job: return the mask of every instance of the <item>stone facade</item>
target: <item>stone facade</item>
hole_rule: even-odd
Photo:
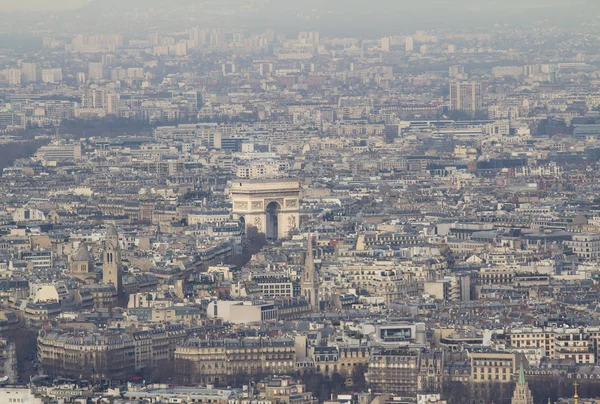
[[[53,376],[58,376],[91,380],[102,380],[106,379],[125,380],[135,372],[135,347],[134,340],[129,334],[121,333],[65,332],[58,330],[46,331],[42,329],[38,337],[38,362],[44,373]]]
[[[179,381],[186,383],[212,383],[219,384],[226,383],[232,375],[254,375],[263,373],[276,374],[284,374],[294,371],[296,366],[296,357],[294,340],[285,338],[273,339],[251,338],[238,339],[210,340],[195,339],[191,340],[176,348],[175,355],[175,373]]]
[[[260,180],[251,181],[245,180],[232,183],[231,190],[231,196],[233,204],[233,215],[235,219],[243,219],[246,229],[251,226],[256,228],[261,233],[265,233],[267,237],[272,239],[288,237],[291,232],[299,226],[300,185],[298,181],[288,180]]]

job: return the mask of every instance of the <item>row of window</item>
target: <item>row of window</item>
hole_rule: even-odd
[[[473,375],[473,380],[502,380],[506,381],[508,380],[512,380],[512,376],[507,377],[507,375],[502,375],[501,379],[500,376],[501,375],[494,375],[488,374],[487,377],[487,379],[485,375],[481,375],[478,379],[478,375],[476,374]]]
[[[487,373],[492,373],[492,368],[485,368],[487,369],[481,368],[473,368],[473,372],[476,373],[477,373],[479,369],[480,373],[485,373],[486,369],[487,371]],[[507,373],[507,369],[509,368],[504,367],[500,369],[502,369],[502,373]],[[499,369],[501,368],[494,368],[495,372],[493,373],[499,373]]]
[[[512,360],[498,361],[486,361],[476,360],[472,363],[476,366],[500,366],[511,367],[512,365]]]

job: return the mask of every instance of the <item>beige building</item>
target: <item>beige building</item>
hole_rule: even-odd
[[[80,280],[86,283],[94,283],[98,281],[97,276],[94,270],[94,261],[90,254],[86,245],[81,243],[77,251],[72,257],[69,265],[70,269],[69,276]]]
[[[452,301],[470,301],[470,286],[471,284],[469,275],[455,274],[433,282],[424,282],[424,292],[439,300]]]
[[[273,159],[274,160],[262,160],[247,162],[245,164],[236,166],[236,176],[239,178],[253,179],[264,178],[272,178],[280,176],[289,170],[289,163],[285,161]]]
[[[518,349],[525,349],[529,348],[540,349],[543,351],[545,357],[552,359],[571,359],[580,364],[591,364],[596,362],[596,356],[594,352],[594,347],[600,337],[600,332],[597,328],[583,329],[569,329],[559,328],[555,329],[551,328],[544,329],[540,328],[524,328],[522,329],[514,329],[507,332],[507,338],[511,347]]]
[[[298,383],[289,376],[274,376],[276,377],[271,377],[257,384],[257,387],[260,391],[260,395],[273,403],[288,404],[317,404],[318,400],[312,397],[312,393],[306,391],[306,386]]]
[[[0,402],[9,404],[13,403],[30,404],[41,404],[44,402],[41,396],[34,393],[33,390],[28,387],[10,386],[0,388]]]
[[[69,161],[80,160],[82,156],[82,151],[80,143],[54,143],[54,144],[43,146],[36,152],[36,156],[40,159],[46,161],[58,161],[56,162]]]
[[[225,211],[192,211],[187,214],[187,219],[188,225],[193,226],[198,224],[211,223],[224,223],[231,220],[231,215],[229,211],[223,210]]]
[[[211,404],[229,404],[234,403],[233,398],[234,390],[230,389],[221,389],[179,386],[162,387],[155,388],[151,387],[147,388],[134,388],[124,393],[123,397],[130,402],[134,402],[128,400],[135,400],[135,402],[166,403],[188,403]]]
[[[186,336],[185,328],[182,326],[171,325],[164,328],[156,328],[133,332],[132,335],[134,341],[135,351],[135,366],[136,370],[150,369],[154,367],[164,366],[173,360],[177,345],[182,344]]]
[[[482,353],[470,353],[471,365],[471,374],[473,383],[486,383],[493,382],[508,383],[514,380],[518,368],[522,361],[521,356],[514,353],[496,352],[486,352]]]
[[[224,321],[236,324],[242,324],[255,323],[278,319],[278,311],[276,306],[271,302],[267,302],[260,300],[255,301],[214,301],[208,304],[207,309],[207,314],[209,318],[220,318]]]
[[[94,380],[104,380],[109,379],[124,380],[135,373],[135,346],[133,338],[126,333],[64,332],[60,330],[41,330],[38,339],[38,363],[43,372],[51,376],[58,376]]]
[[[102,269],[103,273],[102,280],[105,285],[112,285],[118,293],[122,290],[122,279],[121,256],[119,237],[116,228],[111,224],[107,229],[104,245],[103,260],[103,267]]]
[[[410,396],[414,396],[418,392],[420,367],[419,364],[419,352],[410,350],[375,350],[370,354],[369,361],[368,371],[365,376],[368,384],[374,393],[391,393]]]
[[[93,302],[93,306],[95,309],[110,308],[115,307],[117,303],[118,295],[117,290],[114,285],[99,285],[94,284],[90,285],[86,285],[80,288],[82,291],[90,294],[92,298]]]
[[[265,373],[274,374],[286,374],[295,370],[296,360],[296,354],[294,340],[286,338],[273,339],[253,338],[245,338],[241,339],[208,340],[200,339],[192,339],[177,347],[175,354],[175,375],[182,383],[227,383],[229,377],[236,375]]]

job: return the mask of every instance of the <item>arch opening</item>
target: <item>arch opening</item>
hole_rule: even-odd
[[[281,207],[279,203],[275,201],[268,203],[266,210],[266,235],[267,239],[272,240],[277,240],[279,236],[279,214],[281,210]]]

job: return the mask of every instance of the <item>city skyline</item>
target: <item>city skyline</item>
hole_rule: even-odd
[[[0,403],[135,404],[176,402],[184,404],[592,404],[600,402],[600,203],[600,3],[581,0],[474,1],[342,0],[116,0],[39,2],[27,1],[5,7],[0,15]]]

